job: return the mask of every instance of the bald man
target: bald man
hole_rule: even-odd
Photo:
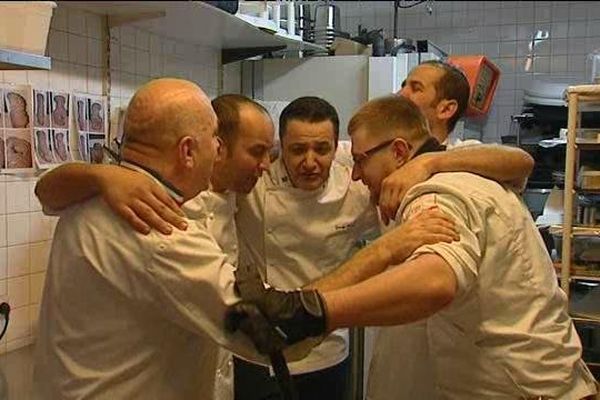
[[[230,336],[224,333],[222,323],[225,307],[239,300],[233,290],[233,268],[225,262],[224,254],[202,225],[191,223],[186,231],[177,231],[168,236],[155,232],[145,235],[137,233],[121,218],[114,214],[99,196],[62,211],[53,241],[42,302],[35,368],[37,390],[43,399],[199,399],[211,390],[214,382],[213,340],[245,357],[260,361],[251,344],[240,335]],[[215,138],[217,119],[206,95],[194,83],[173,79],[158,79],[142,87],[131,101],[125,122],[126,138],[122,151],[122,167],[150,177],[162,186],[177,202],[182,203],[208,188],[218,144]]]

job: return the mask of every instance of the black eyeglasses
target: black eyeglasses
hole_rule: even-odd
[[[354,163],[358,165],[362,164],[363,163],[370,157],[374,154],[390,145],[390,144],[396,140],[396,138],[394,138],[383,142],[378,145],[375,146],[370,149],[363,152],[359,154],[354,156]]]

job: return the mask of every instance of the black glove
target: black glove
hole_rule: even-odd
[[[228,308],[226,313],[225,324],[226,330],[232,333],[239,329],[250,338],[259,353],[269,355],[282,350],[286,347],[282,334],[277,331],[268,321],[255,304],[242,301]]]
[[[308,337],[319,336],[325,333],[327,326],[325,304],[320,294],[315,290],[305,290],[283,291],[265,286],[256,268],[247,266],[236,269],[236,288],[243,301],[230,307],[228,311],[228,318],[236,320],[252,319],[256,317],[245,311],[245,305],[249,302],[256,305],[274,327],[282,336],[286,344],[290,345],[298,342]],[[249,334],[240,324],[240,329]]]

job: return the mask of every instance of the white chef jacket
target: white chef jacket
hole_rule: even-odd
[[[361,183],[351,180],[351,168],[335,160],[332,164],[328,180],[322,189],[311,191],[293,188],[281,158],[273,163],[269,171],[260,178],[252,192],[246,196],[238,196],[238,213],[236,217],[240,247],[240,263],[251,263],[259,268],[264,279],[272,286],[285,289],[295,289],[316,280],[340,265],[352,254],[360,237],[377,228],[377,210],[370,202],[368,189]],[[337,365],[348,356],[348,330],[336,330],[329,336],[304,359],[289,364],[292,374],[308,373]]]
[[[379,328],[376,337],[376,344],[373,349],[373,354],[369,366],[366,396],[367,400],[388,400],[392,394],[395,400],[407,400],[420,399],[435,400],[437,395],[435,388],[435,371],[431,370],[431,365],[426,328],[427,321],[423,320],[409,324]],[[461,147],[467,147],[482,144],[476,140],[464,140],[447,138],[443,144],[450,150]],[[386,232],[402,224],[402,217],[398,217],[387,226],[381,225],[381,231]]]
[[[236,204],[236,194],[230,191],[219,193],[208,190],[202,192],[197,196],[184,204],[183,208],[188,218],[204,222],[208,230],[224,253],[227,263],[237,267],[238,257],[238,247],[235,220]],[[232,353],[215,343],[212,350],[216,352],[215,361],[215,381],[213,398],[206,397],[206,400],[234,400],[234,377]]]
[[[496,183],[473,174],[463,173],[445,173],[437,175],[410,190],[401,206],[403,220],[434,204],[454,218],[461,237],[459,242],[434,244],[421,247],[411,257],[429,253],[439,254],[450,266],[457,277],[458,293],[452,303],[427,320],[426,332],[435,389],[440,399],[509,399],[545,396],[555,399],[578,399],[596,393],[594,379],[581,359],[581,344],[567,310],[567,298],[558,286],[550,258],[529,213],[516,194]],[[393,329],[381,328],[380,336],[396,334]],[[385,337],[376,344],[385,344]]]
[[[94,398],[99,399],[204,399],[213,394],[216,362],[213,341],[254,362],[265,362],[254,351],[251,343],[242,334],[228,335],[223,330],[224,309],[238,300],[233,289],[233,268],[207,229],[206,219],[189,220],[187,232],[175,230],[168,237],[153,230],[148,236],[134,232],[124,220],[114,214],[99,197],[63,210],[55,232],[41,308],[35,370],[37,390],[44,399]]]

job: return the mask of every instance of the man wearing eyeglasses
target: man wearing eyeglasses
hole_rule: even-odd
[[[592,399],[597,393],[597,383],[581,358],[581,344],[567,310],[567,300],[558,285],[552,263],[529,212],[514,192],[491,180],[469,173],[439,173],[409,190],[399,210],[399,222],[406,223],[423,210],[435,205],[455,219],[460,233],[460,241],[422,246],[405,261],[369,278],[365,277],[363,268],[341,268],[312,285],[317,291],[305,290],[304,295],[317,297],[310,307],[302,306],[300,301],[290,310],[292,294],[258,286],[253,301],[288,338],[288,343],[343,327],[358,326],[382,326],[376,345],[386,346],[391,336],[403,334],[391,325],[403,325],[427,319],[425,333],[430,352],[428,368],[432,396],[411,398],[471,400],[488,399]],[[393,172],[397,172],[417,154],[428,155],[427,148],[431,142],[426,120],[414,103],[404,97],[392,95],[373,100],[361,107],[351,120],[348,128],[352,141],[352,153],[355,161],[352,177],[368,186],[374,200],[379,198],[382,180]],[[401,379],[412,359],[387,347],[390,357],[399,359],[396,364],[375,365],[386,372],[386,379]],[[229,315],[249,319],[242,303],[230,307]],[[386,392],[385,399],[410,398],[401,391]]]

